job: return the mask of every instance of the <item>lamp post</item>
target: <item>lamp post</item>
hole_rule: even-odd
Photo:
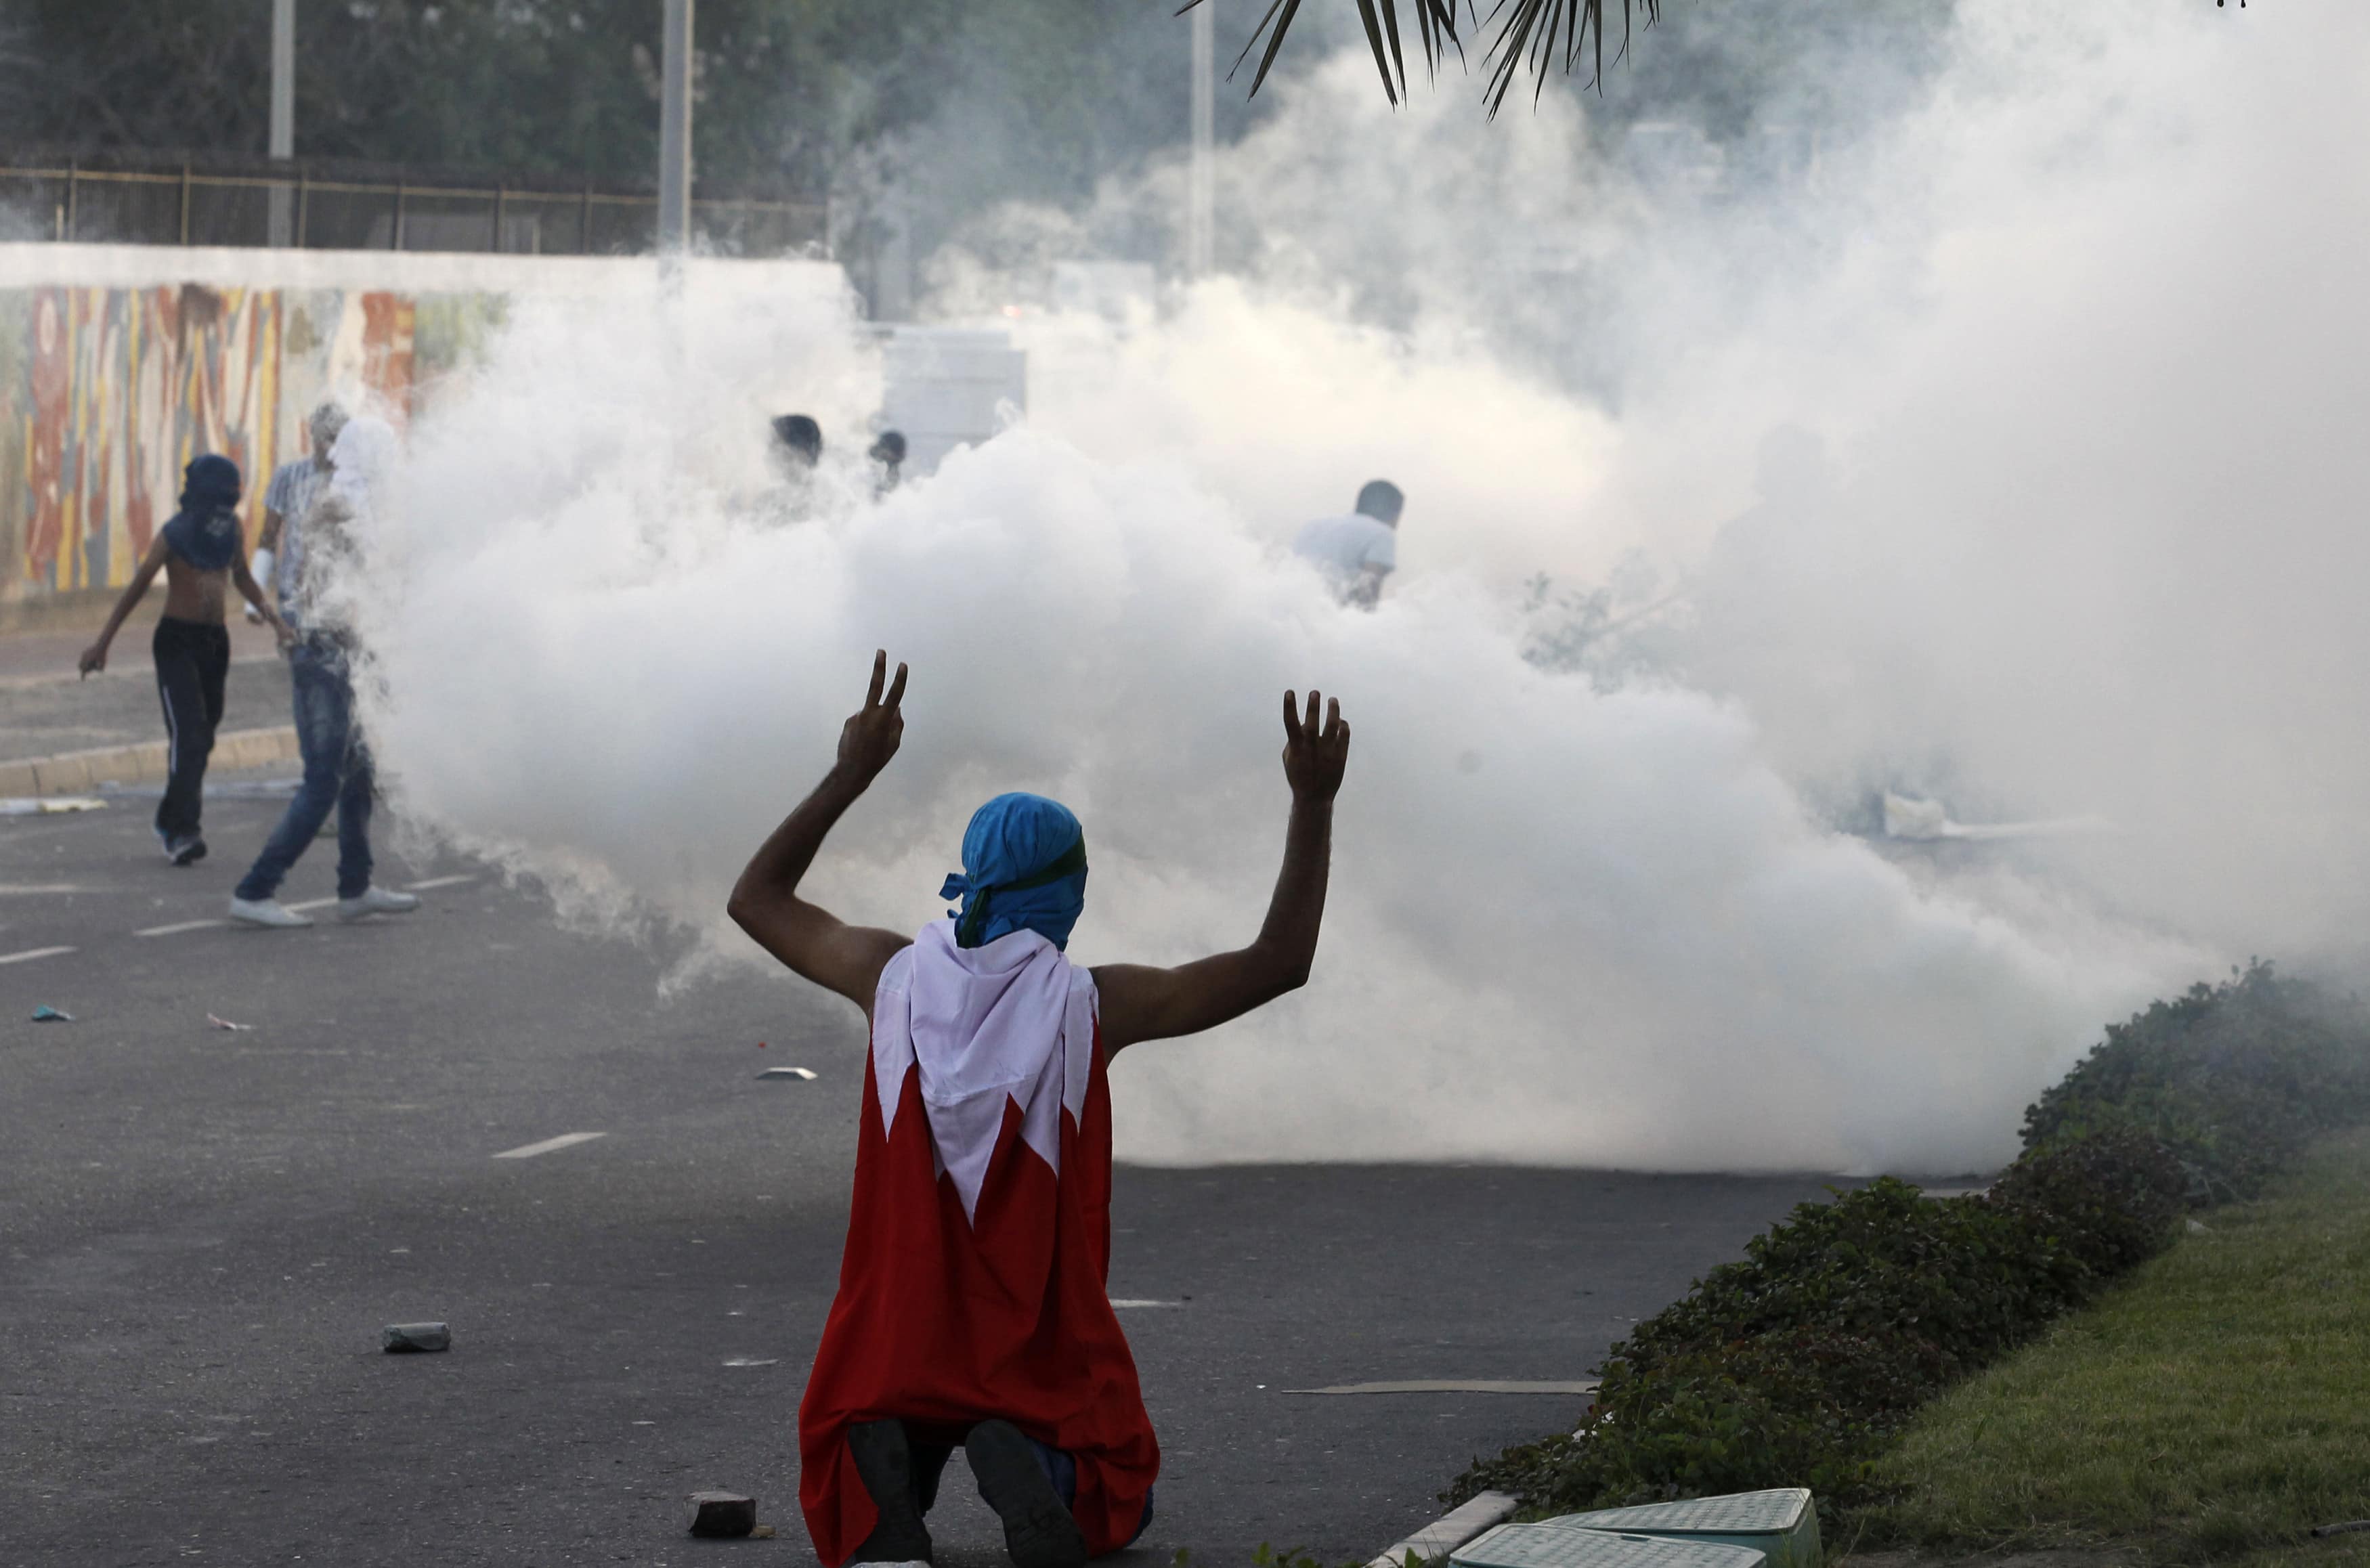
[[[657,246],[662,258],[680,258],[690,243],[691,143],[694,0],[664,0],[664,30],[662,64],[661,146],[657,225]]]
[[[1191,87],[1187,264],[1189,277],[1199,280],[1212,270],[1214,187],[1213,152],[1214,78],[1214,0],[1201,0],[1191,13]]]
[[[273,0],[268,155],[274,162],[293,159],[293,122],[294,0]],[[286,247],[295,242],[291,218],[291,190],[285,183],[274,183],[270,187],[269,244],[273,247]]]

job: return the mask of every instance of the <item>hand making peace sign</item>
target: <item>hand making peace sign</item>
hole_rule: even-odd
[[[1325,719],[1321,730],[1318,720],[1321,694],[1312,688],[1308,695],[1305,720],[1297,711],[1296,693],[1288,690],[1283,696],[1283,718],[1287,738],[1282,761],[1294,797],[1329,801],[1339,790],[1343,778],[1351,732],[1349,725],[1340,718],[1338,700],[1324,703]]]
[[[908,668],[901,661],[884,696],[883,688],[888,676],[886,650],[878,650],[864,708],[846,720],[838,747],[837,766],[868,784],[895,756],[902,739],[903,721],[900,705],[907,682]]]

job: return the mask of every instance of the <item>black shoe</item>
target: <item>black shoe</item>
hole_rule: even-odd
[[[849,1560],[854,1563],[928,1562],[932,1560],[932,1544],[915,1500],[909,1447],[903,1423],[892,1418],[851,1425],[846,1439],[853,1462],[880,1515],[875,1528]]]
[[[207,847],[202,838],[195,834],[172,841],[167,846],[167,853],[174,866],[185,867],[191,865],[203,859],[207,853]]]
[[[982,1495],[1004,1524],[1008,1553],[1017,1568],[1083,1568],[1088,1557],[1083,1535],[1068,1506],[1062,1500],[1030,1443],[1014,1425],[1002,1420],[989,1420],[974,1426],[965,1440],[965,1453]]]

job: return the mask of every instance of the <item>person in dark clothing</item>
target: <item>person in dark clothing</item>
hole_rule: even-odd
[[[820,464],[823,449],[823,436],[817,421],[803,413],[777,416],[772,422],[777,450],[783,461],[796,470],[811,471]]]
[[[907,455],[907,440],[902,431],[892,429],[881,431],[867,454],[880,468],[876,483],[876,496],[884,496],[900,486],[902,466]]]
[[[179,509],[158,532],[96,641],[80,657],[83,676],[104,670],[112,639],[162,567],[167,575],[167,594],[151,644],[168,738],[168,782],[155,817],[155,829],[172,864],[192,865],[207,853],[201,828],[203,778],[224,707],[230,648],[225,621],[226,588],[235,584],[242,597],[272,624],[283,647],[293,640],[291,632],[248,571],[236,509],[242,488],[239,469],[226,457],[210,454],[195,459],[187,466]]]

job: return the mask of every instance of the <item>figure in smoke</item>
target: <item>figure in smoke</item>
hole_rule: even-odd
[[[1361,487],[1352,514],[1317,520],[1304,527],[1294,541],[1294,554],[1317,567],[1342,603],[1370,610],[1377,604],[1384,580],[1396,567],[1396,532],[1405,499],[1400,490],[1389,481],[1376,479]]]
[[[152,637],[152,651],[168,739],[168,780],[154,825],[167,859],[177,866],[192,865],[208,853],[201,830],[203,780],[225,701],[231,642],[225,622],[226,588],[233,585],[259,615],[270,621],[284,647],[292,635],[243,561],[243,537],[236,509],[243,489],[239,469],[226,457],[208,454],[188,464],[179,510],[161,528],[96,640],[79,658],[82,676],[104,670],[111,640],[162,567],[167,575],[167,600]]]
[[[1018,1568],[1069,1568],[1133,1542],[1149,1522],[1159,1457],[1130,1351],[1107,1296],[1111,1160],[1108,1060],[1130,1044],[1192,1034],[1237,1017],[1306,982],[1328,889],[1332,804],[1342,779],[1351,732],[1334,704],[1285,692],[1283,766],[1292,799],[1283,865],[1261,933],[1248,946],[1171,968],[1130,965],[1076,967],[1064,950],[1083,907],[1087,868],[1083,830],[1069,810],[1040,795],[1006,794],[979,808],[963,838],[963,868],[940,891],[962,908],[914,936],[850,926],[798,896],[798,887],[830,830],[898,751],[906,668],[886,685],[886,653],[877,656],[864,707],[845,723],[834,766],[748,863],[728,905],[731,917],[785,966],[863,1008],[871,1030],[849,1230],[838,1288],[800,1409],[801,1503],[822,1562],[927,1562],[933,1550],[924,1521],[954,1445],[960,1444]]]
[[[776,418],[772,422],[777,459],[790,474],[810,473],[819,465],[823,451],[823,437],[818,422],[805,414],[787,414]]]
[[[879,498],[896,489],[901,482],[902,465],[907,456],[907,441],[902,431],[892,429],[881,431],[867,453],[878,466],[875,491]]]
[[[339,819],[338,914],[341,921],[417,910],[417,896],[374,887],[369,830],[374,795],[373,764],[354,716],[353,667],[359,647],[340,611],[338,577],[357,567],[356,542],[385,503],[397,449],[394,431],[384,420],[365,416],[344,422],[329,450],[333,475],[297,524],[303,564],[291,598],[299,638],[289,651],[295,723],[305,773],[298,790],[229,903],[231,917],[247,923],[279,928],[307,926],[310,918],[280,903],[277,889],[335,809]]]
[[[308,454],[275,468],[263,496],[264,516],[252,565],[252,576],[273,593],[283,616],[291,612],[294,586],[303,570],[303,541],[299,524],[335,472],[330,449],[350,416],[339,404],[331,399],[317,406],[307,418]],[[260,620],[259,612],[250,606],[248,619]]]

